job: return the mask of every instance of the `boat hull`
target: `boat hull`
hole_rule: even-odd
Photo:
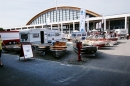
[[[105,46],[107,42],[105,40],[101,41],[100,39],[100,41],[96,40],[89,40],[85,42],[82,44],[86,44],[90,46],[96,46],[98,48],[104,47]]]
[[[98,49],[105,46],[107,44],[103,43],[105,44],[95,44],[92,46],[97,46]]]
[[[50,50],[55,58],[59,58],[63,56],[67,51],[67,49],[60,49],[62,50],[54,49],[50,49]]]
[[[109,45],[112,46],[116,44],[117,44],[118,38],[106,38],[106,40],[107,40]]]
[[[13,51],[16,52],[20,52],[21,48],[13,48]]]
[[[83,56],[89,54],[95,54],[97,51],[97,47],[95,46],[82,46],[81,51],[81,53]],[[75,46],[73,46],[74,51],[77,53],[78,53],[78,48]]]

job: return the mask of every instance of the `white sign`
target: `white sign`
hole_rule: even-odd
[[[85,22],[86,10],[85,9],[81,9],[80,12],[80,32],[86,32],[85,27]]]
[[[96,29],[99,29],[99,23],[96,23]]]
[[[25,58],[29,58],[33,57],[33,54],[31,45],[22,45],[23,49],[24,55]]]
[[[102,22],[99,22],[99,28],[102,28]]]

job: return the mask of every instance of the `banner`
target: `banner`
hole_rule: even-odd
[[[86,32],[85,27],[85,23],[86,11],[85,9],[81,9],[80,12],[80,29],[79,27],[80,31],[81,32]]]
[[[102,22],[99,22],[99,28],[102,28]]]
[[[31,45],[22,45],[23,49],[24,55],[25,58],[29,58],[33,57],[33,54]]]
[[[99,23],[96,23],[96,29],[99,29]]]

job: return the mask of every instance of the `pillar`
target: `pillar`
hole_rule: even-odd
[[[60,27],[58,23],[57,25],[58,25],[58,29],[60,32],[60,28],[59,27]]]
[[[125,18],[125,29],[127,29],[127,15]]]
[[[61,22],[61,33],[63,33],[63,24]]]
[[[108,20],[109,24],[108,28],[110,31],[110,19],[109,22]]]
[[[52,29],[52,23],[51,25],[51,31]]]
[[[73,33],[75,30],[75,22],[73,22]]]
[[[106,29],[106,19],[104,19],[104,32]]]
[[[93,29],[96,29],[96,24],[97,23],[93,22]]]
[[[87,15],[87,33],[89,30],[89,15]]]
[[[69,35],[70,33],[70,23],[69,25]]]

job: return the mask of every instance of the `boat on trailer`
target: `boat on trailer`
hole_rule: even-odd
[[[57,41],[56,43],[55,41],[53,46],[50,46],[50,50],[55,58],[59,58],[64,55],[65,55],[67,51],[67,47],[66,42],[61,42]]]
[[[118,40],[118,38],[116,37],[109,37],[107,38],[108,37],[105,38],[108,43],[109,46],[113,46],[113,45],[117,44]]]
[[[93,35],[94,36],[87,37],[85,40],[81,41],[85,44],[92,46],[96,46],[98,49],[105,46],[107,43],[106,39],[101,36],[97,36]]]
[[[81,56],[95,56],[95,55],[97,51],[97,47],[92,45],[90,45],[84,42],[86,40],[87,36],[87,34],[86,33],[78,32],[74,32],[70,35],[73,35],[71,37],[73,41],[73,48],[76,53],[78,53],[78,49],[76,45],[78,41],[79,42],[82,42],[81,52]],[[90,42],[89,41],[89,43],[90,43]]]
[[[81,56],[95,56],[95,55],[97,51],[97,47],[96,46],[92,46],[85,44],[80,45],[82,46],[80,50],[81,52]],[[73,48],[76,53],[78,53],[78,49],[76,45],[76,43],[74,43]]]

